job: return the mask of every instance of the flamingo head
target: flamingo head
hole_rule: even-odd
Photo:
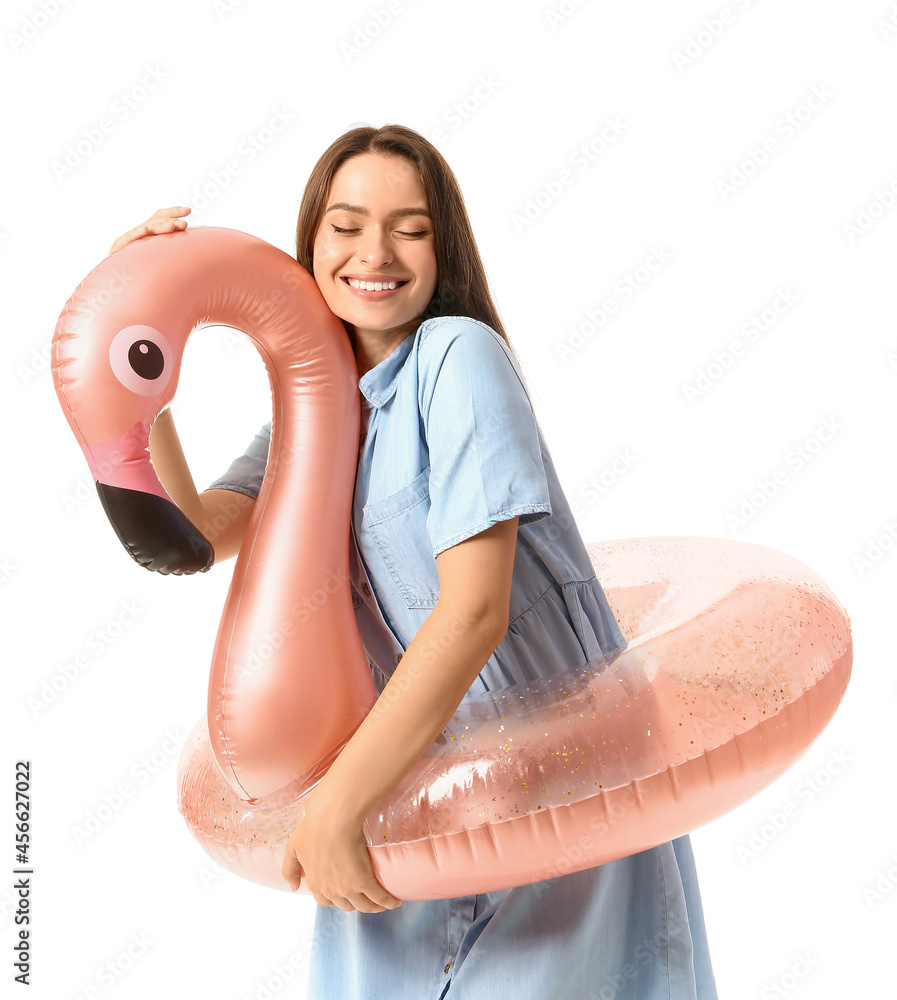
[[[156,417],[173,398],[186,339],[195,324],[187,317],[157,304],[138,281],[139,268],[128,268],[126,247],[97,266],[70,298],[58,320],[52,343],[52,371],[57,395],[90,467],[103,508],[125,548],[140,565],[163,574],[186,574],[209,569],[215,556],[211,544],[176,505],[156,475],[149,453],[149,434]]]

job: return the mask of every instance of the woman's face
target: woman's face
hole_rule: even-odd
[[[341,165],[332,178],[324,212],[313,243],[313,267],[315,279],[329,308],[355,332],[393,346],[416,329],[421,315],[435,291],[437,276],[433,229],[425,193],[413,165],[403,157],[366,152],[352,157]],[[378,291],[372,282],[383,286]]]

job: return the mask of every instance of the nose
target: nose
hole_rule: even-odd
[[[358,259],[372,268],[377,269],[387,265],[392,259],[392,253],[384,233],[378,227],[366,231],[362,237],[357,250]]]

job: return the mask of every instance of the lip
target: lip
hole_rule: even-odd
[[[378,282],[388,282],[393,281],[407,283],[407,279],[402,279],[397,276],[386,275],[382,274],[368,274],[346,273],[339,276],[341,280],[352,279],[363,281]]]
[[[363,299],[376,301],[394,296],[407,284],[408,280],[382,275],[372,276],[356,275],[340,275],[340,280],[348,291]],[[393,289],[371,290],[355,288],[348,283],[349,278],[364,281],[375,281],[383,283],[391,281],[397,282],[397,287]]]

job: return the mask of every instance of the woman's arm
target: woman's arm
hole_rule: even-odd
[[[348,819],[360,822],[389,795],[449,721],[467,691],[507,631],[518,517],[497,523],[481,533],[443,551],[436,559],[440,583],[440,594],[436,606],[416,634],[375,705],[321,782],[332,805]]]
[[[375,881],[360,833],[363,820],[390,794],[449,721],[470,686],[507,631],[518,516],[500,522],[439,554],[436,559],[440,584],[439,601],[413,639],[375,705],[311,795],[305,818],[289,841],[283,875],[296,886],[303,874],[318,904],[375,912],[399,902]]]
[[[238,553],[254,506],[254,499],[233,490],[217,489],[198,494],[177,434],[170,409],[166,408],[158,416],[151,429],[149,444],[153,466],[166,491],[198,530],[212,543],[216,564]]]

